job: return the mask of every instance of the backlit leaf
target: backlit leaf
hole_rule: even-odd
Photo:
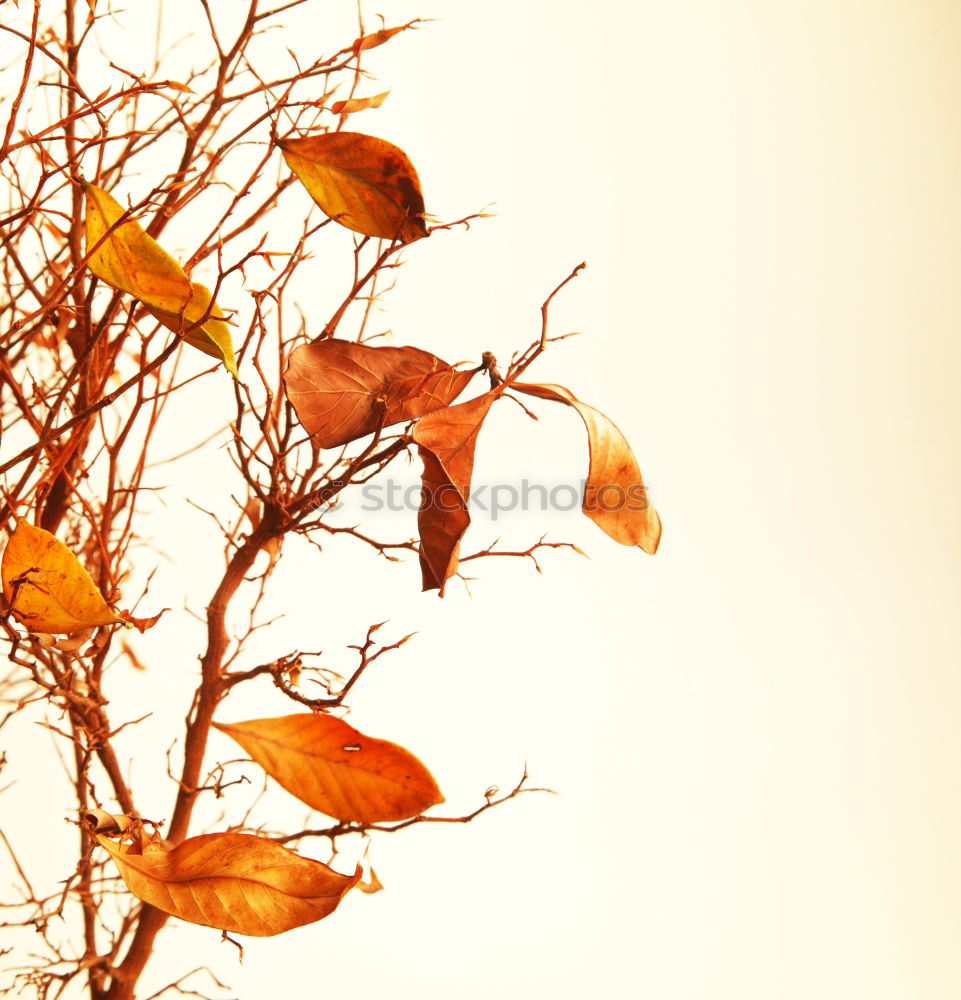
[[[128,889],[139,899],[182,920],[234,933],[255,936],[271,936],[327,917],[361,877],[360,866],[352,876],[339,874],[318,861],[307,859],[268,839],[240,833],[219,833],[191,837],[172,849],[158,843],[123,845],[97,833],[96,840],[112,856]]]
[[[374,347],[337,339],[325,339],[299,347],[292,355],[284,377],[287,395],[305,429],[323,449],[336,447],[392,424],[416,418],[449,404],[466,386],[476,371],[457,371],[433,355],[413,347]]]
[[[355,54],[384,44],[391,38],[403,31],[412,28],[418,23],[419,18],[406,24],[389,28],[384,28],[378,31],[362,36],[354,41],[352,48]]]
[[[334,102],[331,106],[332,113],[337,114],[348,114],[380,107],[389,94],[389,91],[366,98],[352,98],[342,101]]]
[[[353,132],[330,132],[325,134],[278,141],[286,162],[314,200],[327,215],[350,230],[369,236],[409,242],[428,235],[424,217],[424,203],[416,170],[404,152],[385,140]]]
[[[580,401],[567,389],[558,385],[514,383],[510,388],[535,396],[571,406],[579,413],[587,429],[590,455],[590,463],[582,505],[583,512],[611,537],[622,544],[639,547],[652,555],[656,552],[661,534],[661,523],[656,510],[650,505],[637,462],[624,436],[614,423],[601,412]]]
[[[428,769],[407,750],[391,742],[366,736],[342,720],[326,714],[299,714],[284,717],[214,725],[232,738],[276,781],[307,805],[340,821],[366,823],[401,820],[415,816],[444,799]]]
[[[443,597],[446,582],[457,570],[459,544],[470,522],[468,504],[477,434],[493,402],[500,394],[499,388],[463,403],[435,411],[417,422],[412,435],[424,464],[421,505],[418,515],[420,539],[420,559],[424,590],[438,589]]]
[[[200,320],[210,309],[210,314],[203,325],[184,334],[183,339],[190,345],[222,362],[224,366],[235,378],[239,377],[229,328],[217,303],[211,304],[211,293],[207,287],[199,283],[191,283],[191,299],[184,309],[182,317],[147,305],[148,310],[169,329],[178,333]]]
[[[191,282],[179,264],[133,220],[127,220],[111,231],[124,214],[124,208],[105,191],[84,182],[86,206],[86,250],[92,252],[88,262],[91,272],[115,289],[129,293],[141,301],[153,315],[172,331],[179,332],[198,320],[210,309],[211,317],[199,328],[188,332],[183,338],[192,346],[218,359],[236,378],[237,372],[230,332],[217,305],[210,306],[211,293],[204,285]]]
[[[86,205],[86,248],[88,253],[93,250],[88,262],[90,271],[113,288],[129,293],[148,306],[177,315],[190,298],[190,282],[178,262],[165,251],[134,220],[128,220],[109,232],[124,214],[124,208],[105,191],[84,182]]]
[[[97,626],[113,624],[123,620],[108,605],[87,572],[68,548],[48,531],[32,525],[23,518],[19,518],[4,550],[0,568],[4,598],[15,619],[33,632],[72,634]]]

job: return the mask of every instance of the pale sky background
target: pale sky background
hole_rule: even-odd
[[[961,6],[952,0],[621,3],[379,0],[388,25],[427,15],[443,18],[370,53],[371,93],[392,88],[384,108],[355,116],[350,126],[401,144],[419,169],[429,212],[450,219],[496,202],[496,219],[413,247],[382,321],[395,337],[458,361],[491,350],[503,360],[537,334],[542,298],[581,259],[589,269],[554,302],[554,329],[586,333],[552,349],[531,374],[564,385],[614,418],[632,444],[666,527],[657,557],[618,547],[578,513],[515,513],[494,525],[477,515],[471,548],[549,536],[578,542],[592,557],[546,553],[541,576],[520,562],[479,563],[471,597],[455,583],[444,600],[420,593],[416,559],[392,567],[350,544],[293,557],[277,607],[291,615],[262,649],[325,648],[332,665],[349,666],[342,647],[385,618],[384,637],[420,634],[358,686],[351,721],[360,729],[410,746],[434,771],[453,813],[472,809],[490,783],[509,788],[527,760],[533,781],[561,794],[523,797],[467,826],[422,828],[373,843],[372,858],[386,892],[348,897],[333,918],[270,940],[250,940],[242,968],[216,932],[171,922],[160,941],[170,974],[209,962],[242,1000],[277,994],[373,998],[602,997],[654,1000],[952,1000],[961,994],[961,461],[961,343]],[[175,610],[147,638],[148,672],[116,671],[113,718],[156,712],[126,744],[150,810],[169,814],[163,754],[185,710],[196,661],[197,625]],[[506,405],[479,439],[477,481],[575,482],[587,467],[583,428],[575,415],[541,404],[539,426]],[[54,771],[3,793],[3,828],[57,880],[74,862],[56,859],[65,806],[50,799]],[[197,607],[220,555],[199,514],[172,502],[169,582],[198,581]],[[352,38],[353,5],[329,1],[330,24],[288,17],[292,39],[313,34],[319,52]],[[184,418],[183,439],[231,412],[228,379],[209,376]],[[11,761],[51,758],[49,734],[26,725],[3,732]],[[223,706],[225,720],[289,711],[267,686]],[[276,788],[257,814],[280,825],[301,823],[304,812]],[[221,486],[199,462],[191,496],[215,505]],[[410,535],[413,517],[370,515],[371,530]],[[171,34],[187,31],[194,4],[166,1]],[[43,813],[48,834],[6,816]],[[222,804],[232,816],[249,800],[243,789]],[[234,757],[231,743],[216,736],[210,753]],[[156,967],[145,995],[170,979]]]

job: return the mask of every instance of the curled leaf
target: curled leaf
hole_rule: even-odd
[[[362,876],[360,866],[352,876],[339,874],[320,862],[307,859],[266,838],[238,833],[219,833],[191,837],[172,849],[160,843],[121,845],[98,833],[96,841],[111,855],[128,889],[141,900],[184,921],[251,936],[271,936],[327,917]]]
[[[500,393],[499,388],[457,405],[434,411],[417,422],[412,435],[424,464],[421,503],[418,515],[420,539],[420,559],[424,590],[437,589],[443,597],[446,582],[457,570],[459,544],[470,522],[468,507],[476,438],[491,406]]]
[[[369,880],[359,880],[356,887],[362,892],[366,894],[374,894],[383,890],[384,888],[383,884],[371,866]]]
[[[104,190],[84,182],[85,201],[86,249],[90,255],[88,265],[92,273],[114,288],[135,296],[158,319],[171,330],[181,333],[210,312],[209,317],[200,328],[184,332],[184,339],[194,347],[222,361],[226,369],[238,377],[230,333],[219,307],[211,302],[211,293],[204,285],[191,282],[177,261],[144,231],[137,222],[129,219],[117,225],[125,213],[123,207]]]
[[[389,94],[389,91],[366,98],[351,98],[346,100],[334,102],[331,106],[332,113],[337,114],[348,114],[380,107]]]
[[[136,617],[125,611],[119,611],[118,616],[128,625],[133,627],[142,634],[155,625],[169,608],[164,608],[158,614],[145,618]]]
[[[572,406],[581,417],[588,432],[590,460],[582,507],[583,512],[611,537],[623,545],[637,546],[652,555],[656,552],[661,534],[661,523],[657,512],[650,504],[637,462],[624,436],[614,423],[601,412],[580,401],[566,388],[558,385],[514,383],[510,388],[535,396]]]
[[[336,447],[395,423],[416,418],[449,404],[467,386],[475,371],[458,371],[428,352],[410,347],[374,347],[336,339],[326,339],[302,346],[293,352],[284,377],[286,393],[304,427],[322,449]]]
[[[409,818],[444,800],[430,772],[413,754],[396,744],[364,735],[342,720],[326,714],[299,714],[284,717],[214,725],[220,730],[235,739],[265,771],[292,794],[313,808],[341,821],[368,824]]]
[[[135,820],[129,816],[122,814],[118,815],[109,813],[99,808],[91,808],[81,813],[81,822],[88,831],[109,834],[118,834],[126,831],[134,824]]]
[[[98,626],[107,625],[121,621],[121,617],[110,608],[87,572],[70,550],[51,533],[32,525],[21,517],[4,550],[0,568],[5,602],[16,620],[33,632],[73,634]]]
[[[325,134],[277,141],[286,162],[314,200],[328,216],[350,230],[369,236],[409,242],[428,235],[424,217],[425,206],[416,170],[404,152],[387,141],[359,133],[345,132],[330,132]]]

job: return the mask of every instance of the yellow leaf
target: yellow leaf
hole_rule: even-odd
[[[211,293],[204,285],[191,282],[177,261],[144,231],[136,221],[129,220],[115,226],[124,214],[124,208],[105,191],[84,182],[86,202],[86,250],[91,253],[88,263],[91,272],[115,289],[129,293],[141,301],[154,316],[170,329],[179,333],[210,311],[210,317],[201,327],[184,334],[184,339],[192,346],[221,361],[232,375],[238,375],[229,329],[223,319],[223,313],[215,303],[211,308]]]
[[[133,220],[128,220],[110,231],[124,214],[124,208],[105,191],[84,182],[86,201],[86,248],[88,253],[93,250],[88,262],[91,272],[114,288],[129,293],[148,306],[178,315],[191,299],[190,282],[180,265]]]
[[[97,626],[113,624],[123,620],[108,605],[89,575],[70,550],[52,534],[19,518],[16,527],[5,548],[0,566],[4,598],[15,619],[34,632],[72,634]]]
[[[321,135],[281,140],[277,142],[288,165],[326,215],[351,230],[369,236],[409,242],[428,235],[424,217],[424,203],[416,170],[404,152],[387,141],[358,133],[332,132]]]
[[[336,717],[323,714],[299,714],[284,717],[214,725],[239,743],[264,770],[286,789],[306,804],[338,820],[365,823],[408,819],[445,800],[430,772],[412,753],[394,743],[366,736]]]
[[[112,856],[128,889],[140,900],[182,920],[234,933],[256,936],[271,936],[327,917],[362,876],[360,866],[352,876],[339,874],[318,861],[307,859],[266,838],[236,833],[215,833],[190,838],[172,849],[160,843],[121,845],[98,833],[95,840]]]
[[[183,339],[198,350],[223,362],[224,366],[235,378],[239,377],[229,328],[223,318],[223,313],[215,302],[211,308],[211,293],[207,287],[198,283],[191,283],[191,300],[184,309],[182,317],[148,305],[148,310],[167,328],[179,333],[204,316],[210,307],[210,316],[202,326],[184,334]]]

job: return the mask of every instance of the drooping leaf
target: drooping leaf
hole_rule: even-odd
[[[395,423],[416,418],[449,404],[466,386],[476,371],[457,371],[433,355],[413,347],[375,347],[337,339],[325,339],[299,347],[291,356],[284,378],[287,395],[301,422],[321,448],[334,448]]]
[[[224,366],[235,378],[239,378],[230,330],[217,303],[211,304],[211,293],[207,287],[199,283],[191,283],[191,298],[184,309],[182,317],[147,305],[148,310],[169,329],[178,333],[187,329],[206,315],[209,309],[210,315],[201,326],[184,333],[183,339],[190,345],[222,362]]]
[[[380,107],[389,95],[389,91],[366,98],[351,98],[346,100],[334,102],[331,106],[331,110],[333,114],[349,114],[361,111]]]
[[[209,308],[211,315],[201,327],[186,333],[184,339],[194,347],[218,359],[237,378],[237,371],[230,333],[217,304],[211,305],[211,293],[204,285],[191,282],[177,261],[144,231],[136,221],[128,220],[111,230],[125,213],[123,207],[105,191],[88,183],[84,183],[85,198],[86,250],[91,253],[88,263],[91,272],[115,289],[129,293],[142,302],[152,314],[171,330],[180,332],[205,315]]]
[[[502,392],[498,389],[457,405],[434,411],[417,422],[412,435],[424,464],[421,505],[418,515],[420,539],[420,559],[424,590],[438,589],[442,597],[446,582],[457,570],[459,544],[470,522],[468,508],[476,439],[481,426],[493,402]]]
[[[352,876],[339,874],[318,861],[307,859],[266,838],[238,833],[214,833],[190,838],[172,849],[157,843],[122,845],[99,833],[95,837],[113,858],[128,889],[141,900],[169,914],[189,922],[249,936],[271,936],[327,917],[362,876],[360,866]]]
[[[328,216],[350,230],[369,236],[409,242],[428,235],[424,217],[424,202],[416,170],[402,150],[387,141],[359,133],[345,132],[330,132],[326,134],[278,141],[286,162],[314,200]]]
[[[374,894],[383,890],[384,888],[383,884],[371,866],[369,880],[360,880],[357,884],[357,888],[362,892],[366,894]]]
[[[344,822],[372,823],[407,819],[444,800],[432,776],[425,766],[407,750],[391,742],[366,736],[342,720],[326,714],[300,714],[214,726],[235,739],[266,772],[296,797],[318,811]]]
[[[656,552],[661,534],[661,523],[657,512],[650,504],[637,462],[624,436],[614,423],[601,412],[580,401],[565,387],[557,385],[514,383],[510,388],[535,396],[571,406],[579,413],[587,429],[590,455],[589,468],[582,505],[583,512],[611,537],[622,544],[639,547],[652,555]]]
[[[69,549],[53,535],[44,529],[34,526],[21,517],[4,550],[0,568],[4,598],[15,619],[33,632],[71,634],[85,631],[90,628],[119,622],[123,619],[109,607],[88,573]]]

